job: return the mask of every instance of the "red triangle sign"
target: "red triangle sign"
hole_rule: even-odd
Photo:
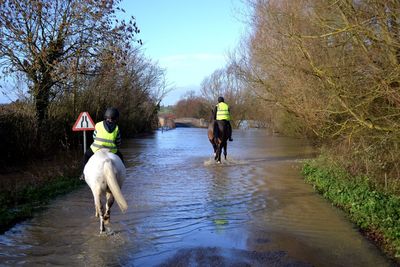
[[[79,116],[72,129],[74,131],[80,131],[95,130],[95,125],[93,121],[88,112],[81,112]]]

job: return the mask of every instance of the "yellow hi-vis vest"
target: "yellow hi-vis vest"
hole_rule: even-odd
[[[115,143],[115,141],[117,137],[118,130],[118,126],[116,126],[116,127],[112,133],[107,132],[107,131],[104,126],[103,121],[100,122],[96,123],[95,127],[96,133],[97,131],[96,136],[94,141],[90,148],[91,148],[94,153],[98,150],[102,148],[106,148],[110,150],[110,152],[115,153],[117,152],[117,147]]]
[[[229,107],[226,103],[222,102],[221,102],[217,104],[217,109],[216,120],[226,120],[230,121],[231,117],[230,119]]]

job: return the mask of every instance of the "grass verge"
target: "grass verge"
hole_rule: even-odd
[[[352,177],[339,168],[329,167],[319,164],[317,160],[310,160],[305,163],[302,170],[302,173],[308,183],[312,184],[315,190],[329,200],[336,206],[341,208],[348,214],[351,221],[355,223],[365,235],[381,248],[383,252],[399,263],[400,257],[400,197],[374,188],[371,186],[366,177]]]
[[[50,179],[44,183],[33,185],[28,185],[16,191],[10,190],[5,190],[0,193],[0,235],[17,223],[23,220],[31,218],[36,211],[43,209],[44,205],[48,204],[50,200],[55,198],[55,197],[71,191],[85,184],[76,177],[65,177],[61,176],[54,179]]]

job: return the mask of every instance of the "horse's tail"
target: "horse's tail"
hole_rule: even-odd
[[[119,185],[116,178],[116,172],[114,167],[110,159],[107,159],[104,164],[103,168],[106,179],[107,184],[110,190],[116,201],[122,212],[126,211],[128,207],[127,203],[122,193]]]

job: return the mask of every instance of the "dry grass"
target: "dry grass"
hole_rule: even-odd
[[[82,167],[82,159],[78,152],[69,152],[69,154],[60,154],[51,158],[32,160],[28,163],[22,163],[6,168],[2,168],[0,172],[0,187],[2,190],[15,192],[20,190],[29,185],[33,186],[42,184],[47,182],[54,178],[62,176],[78,176]]]

